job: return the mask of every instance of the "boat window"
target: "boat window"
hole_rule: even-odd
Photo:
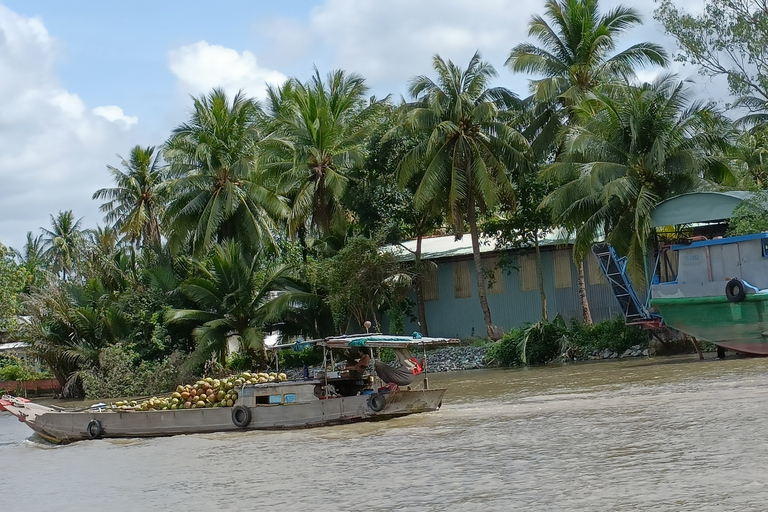
[[[279,395],[270,395],[269,398],[269,403],[272,404],[281,404],[282,402],[282,395],[277,394]]]
[[[659,258],[657,273],[658,271],[658,282],[663,283],[676,282],[677,280],[678,266],[678,251],[675,251],[664,249],[663,248]]]
[[[285,394],[284,397],[284,403],[296,403],[296,394],[290,393],[292,394]]]

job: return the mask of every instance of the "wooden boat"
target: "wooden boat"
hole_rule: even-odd
[[[411,414],[439,410],[446,389],[429,389],[425,368],[416,375],[422,386],[418,389],[401,388],[395,384],[377,386],[377,378],[367,373],[359,374],[348,371],[324,371],[306,380],[244,385],[238,390],[237,403],[232,407],[148,411],[117,409],[102,404],[83,410],[70,410],[38,404],[22,398],[4,396],[0,402],[0,409],[17,417],[46,440],[57,443],[67,443],[84,439],[167,436],[185,434],[254,430],[299,429],[360,421],[386,419]],[[324,363],[333,362],[333,351],[352,347],[391,348],[405,354],[415,347],[423,348],[458,343],[456,339],[394,336],[368,334],[330,338],[316,342],[324,349]]]
[[[666,325],[699,339],[712,342],[723,348],[751,355],[768,356],[768,233],[757,233],[751,235],[696,241],[689,244],[673,245],[661,253],[657,282],[652,284],[650,305],[658,310]]]

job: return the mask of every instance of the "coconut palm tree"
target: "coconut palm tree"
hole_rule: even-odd
[[[403,158],[398,171],[398,180],[404,188],[415,174],[425,169],[414,195],[415,208],[425,209],[437,200],[445,203],[448,219],[457,238],[464,234],[464,222],[468,222],[472,245],[480,302],[489,336],[496,338],[499,334],[493,324],[487,300],[485,277],[480,258],[477,211],[505,202],[512,203],[514,198],[513,189],[508,174],[528,161],[528,145],[523,135],[498,119],[500,109],[510,104],[513,98],[512,94],[504,89],[488,87],[490,81],[496,74],[495,69],[476,52],[464,70],[450,61],[446,62],[437,54],[432,59],[437,81],[421,75],[412,79],[409,88],[414,101],[409,107],[404,123],[408,128],[426,136]]]
[[[523,72],[543,76],[530,84],[537,102],[554,102],[561,107],[555,111],[558,124],[573,124],[572,108],[588,92],[598,87],[632,75],[636,66],[655,65],[665,66],[669,60],[661,45],[647,42],[639,43],[615,54],[617,37],[643,21],[637,11],[621,5],[604,14],[600,15],[598,0],[547,0],[545,4],[546,18],[535,14],[529,25],[529,35],[537,38],[541,46],[529,43],[521,43],[513,48],[506,64],[513,72]],[[583,258],[584,254],[574,254],[577,261],[579,291],[585,323],[591,323],[591,316],[587,300]],[[560,137],[553,137],[550,142],[556,153],[560,151]]]
[[[61,272],[62,280],[66,280],[68,275],[72,274],[76,264],[84,234],[80,229],[82,218],[75,221],[72,210],[61,212],[55,217],[51,214],[51,230],[41,228],[44,235],[45,255],[51,262],[55,272]]]
[[[550,22],[538,15],[534,15],[529,25],[529,35],[537,38],[542,46],[526,43],[517,44],[512,50],[506,64],[513,72],[522,72],[543,75],[540,79],[532,80],[531,85],[536,98],[541,101],[559,97],[565,105],[573,105],[587,92],[601,84],[632,75],[636,67],[652,64],[665,66],[669,60],[665,51],[660,45],[648,42],[639,43],[615,54],[616,38],[633,27],[642,23],[642,19],[637,10],[620,5],[605,14],[600,15],[598,0],[547,0],[545,7],[546,16]]]
[[[289,229],[291,234],[303,237],[306,230],[314,228],[321,235],[326,236],[335,228],[346,225],[347,221],[341,201],[349,181],[347,174],[353,165],[363,164],[362,151],[373,126],[373,121],[383,105],[382,101],[366,101],[367,86],[362,76],[338,70],[328,73],[325,82],[316,68],[314,76],[305,84],[294,78],[277,88],[270,88],[268,92],[269,136],[260,144],[264,162],[278,187],[291,199]]]
[[[38,286],[43,284],[45,272],[48,266],[49,261],[45,253],[46,251],[43,235],[34,236],[30,230],[27,234],[26,243],[21,251],[13,249],[13,254],[19,262],[22,267],[24,267],[32,278],[26,289],[28,293],[30,285]]]
[[[256,145],[260,138],[259,125],[263,115],[258,103],[239,92],[230,100],[222,89],[214,89],[210,94],[195,99],[191,119],[174,130],[164,149],[164,155],[175,178],[170,185],[172,197],[166,213],[166,218],[173,233],[169,238],[175,247],[190,242],[195,255],[201,256],[215,243],[236,237],[246,246],[257,250],[260,246],[273,246],[274,219],[284,216],[287,211],[284,201],[263,185],[256,171]]]
[[[224,365],[228,352],[228,341],[232,336],[238,339],[241,352],[255,358],[264,358],[263,329],[267,322],[273,320],[268,304],[273,297],[270,292],[275,291],[286,275],[288,267],[283,265],[263,266],[261,256],[249,257],[238,244],[231,240],[214,247],[209,262],[196,262],[197,276],[181,283],[180,292],[196,305],[197,309],[175,309],[168,312],[165,317],[168,323],[194,325],[193,334],[197,343],[197,359],[201,361],[213,356]]]
[[[115,327],[120,325],[115,310],[101,307],[107,292],[95,282],[87,287],[51,280],[45,288],[36,289],[28,296],[24,306],[28,316],[26,321],[19,325],[20,337],[31,345],[31,353],[44,362],[62,386],[64,397],[84,396],[80,371],[99,366],[99,356],[103,348],[116,340]]]
[[[160,152],[156,152],[154,147],[143,148],[137,145],[131,151],[128,161],[119,156],[123,170],[107,165],[116,186],[112,188],[103,188],[93,194],[93,199],[107,200],[99,209],[106,214],[104,220],[126,236],[130,242],[138,245],[159,247],[161,242],[159,220],[162,216],[166,201],[165,186],[165,167],[160,164]]]
[[[734,185],[738,182],[724,158],[716,156],[728,147],[729,122],[711,107],[698,102],[691,102],[683,84],[670,75],[660,77],[656,82],[637,87],[628,85],[609,94],[594,92],[572,109],[577,122],[568,128],[561,158],[543,172],[546,179],[560,180],[561,185],[545,199],[543,204],[550,206],[558,217],[576,230],[576,253],[586,254],[594,239],[603,233],[620,254],[627,254],[631,275],[645,283],[647,257],[651,248],[650,212],[660,201],[675,195],[722,185]]]

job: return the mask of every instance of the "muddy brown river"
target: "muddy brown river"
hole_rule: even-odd
[[[1,510],[46,511],[328,511],[563,510],[594,511],[725,511],[768,510],[768,359],[696,360],[694,356],[660,358],[527,369],[464,371],[430,376],[431,387],[444,386],[449,389],[441,411],[387,421],[295,431],[197,435],[153,439],[85,441],[66,446],[52,446],[30,435],[32,431],[5,412],[0,415]]]

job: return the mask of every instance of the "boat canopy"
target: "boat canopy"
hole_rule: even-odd
[[[417,333],[412,336],[406,336],[386,335],[378,333],[371,334],[349,335],[326,338],[317,344],[331,348],[367,347],[374,348],[407,348],[415,346],[434,347],[461,343],[459,339],[451,338],[446,338],[424,337]]]
[[[685,224],[711,222],[729,219],[732,215],[735,208],[743,201],[751,198],[753,193],[746,191],[727,191],[723,192],[696,192],[684,194],[667,199],[658,204],[651,213],[651,219],[654,227],[669,226]]]

